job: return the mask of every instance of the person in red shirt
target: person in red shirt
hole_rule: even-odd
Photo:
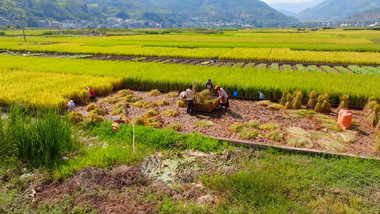
[[[97,100],[96,99],[97,95],[96,94],[93,90],[88,87],[87,88],[88,92],[89,90],[89,97],[91,101]]]

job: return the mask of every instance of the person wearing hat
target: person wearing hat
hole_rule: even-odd
[[[215,88],[218,92],[219,98],[221,103],[221,107],[223,107],[223,105],[226,109],[229,108],[229,99],[228,95],[225,90],[218,85],[217,84]]]
[[[189,87],[186,91],[187,107],[187,112],[188,114],[192,114],[193,112],[193,100],[195,93],[194,89],[193,91],[193,86],[191,85],[189,85]]]
[[[74,110],[75,106],[75,104],[73,100],[70,100],[67,105],[68,109],[69,112]]]
[[[212,98],[213,94],[213,82],[212,84],[211,79],[207,79],[209,80],[207,81],[205,87],[206,85],[206,89],[210,91],[210,95]]]
[[[97,96],[96,94],[93,90],[88,87],[87,86],[87,90],[89,91],[89,97],[91,101],[95,101]]]

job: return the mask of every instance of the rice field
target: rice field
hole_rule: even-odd
[[[264,93],[267,98],[272,99],[276,99],[280,98],[283,90],[299,90],[303,91],[305,95],[309,92],[313,90],[318,93],[328,93],[333,101],[337,102],[340,96],[344,94],[350,95],[351,105],[356,106],[360,106],[364,104],[369,96],[373,96],[380,97],[380,91],[378,85],[380,81],[380,75],[367,76],[367,75],[346,74],[315,72],[278,71],[265,69],[200,66],[155,63],[135,62],[108,61],[73,59],[45,58],[34,57],[0,56],[0,66],[4,74],[11,70],[29,70],[37,72],[44,72],[48,78],[52,74],[72,74],[79,78],[82,75],[86,75],[79,81],[84,88],[89,83],[83,79],[91,79],[92,76],[105,78],[106,77],[121,79],[124,81],[124,87],[147,89],[157,88],[163,90],[185,90],[188,84],[197,81],[196,87],[199,90],[203,88],[203,83],[210,77],[215,84],[222,85],[230,95],[237,89],[240,96],[257,98],[260,92]],[[2,75],[4,89],[8,87],[8,78]],[[35,87],[45,90],[49,87],[43,87],[36,83]],[[16,84],[23,84],[20,77]],[[49,85],[53,87],[54,83]],[[11,100],[13,96],[9,96]],[[8,103],[12,101],[5,101]]]
[[[0,44],[0,49],[20,51],[49,52],[85,54],[120,55],[166,57],[184,58],[207,59],[243,60],[285,62],[316,63],[334,63],[368,65],[380,65],[380,46],[378,42],[379,36],[375,31],[361,31],[361,34],[339,30],[332,31],[310,32],[306,35],[298,33],[294,30],[273,32],[269,31],[226,31],[221,34],[210,35],[198,34],[193,32],[158,35],[136,35],[101,37],[71,36],[39,36],[29,37],[26,44],[21,37],[1,37]]]

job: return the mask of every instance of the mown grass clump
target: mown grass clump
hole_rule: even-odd
[[[168,117],[175,117],[179,115],[179,112],[178,111],[169,109],[170,110],[167,110],[163,112],[163,116]]]
[[[197,127],[210,127],[214,125],[214,123],[212,121],[208,120],[200,120],[202,121],[198,121],[196,124]]]
[[[119,98],[114,96],[111,96],[104,98],[100,100],[99,99],[99,103],[104,104],[115,104],[119,102]]]
[[[102,122],[106,119],[104,117],[93,112],[90,112],[89,116],[86,119],[91,123],[97,123]]]
[[[100,116],[104,116],[109,113],[108,112],[106,109],[98,107],[96,107],[96,108],[92,110],[88,113],[93,114]]]
[[[155,104],[149,101],[139,100],[141,101],[138,101],[132,104],[134,107],[139,108],[146,109],[151,108],[155,106]]]
[[[14,105],[10,110],[9,119],[5,122],[0,122],[1,127],[0,132],[1,137],[0,142],[1,147],[11,147],[15,148],[12,152],[25,162],[34,165],[42,165],[50,167],[58,164],[61,159],[61,155],[65,152],[71,151],[78,147],[76,140],[73,136],[71,125],[67,119],[54,112],[51,111],[39,113],[34,117],[30,116],[26,113],[25,109]]]
[[[147,95],[152,96],[157,96],[161,95],[161,92],[157,89],[153,89],[155,90],[151,90],[151,91],[147,93]]]
[[[281,126],[277,124],[268,123],[268,124],[261,125],[260,129],[261,128],[263,130],[268,131],[272,131],[276,130],[281,129]]]
[[[169,92],[166,96],[169,98],[175,98],[179,97],[179,92]]]
[[[158,116],[158,114],[159,114],[157,110],[148,110],[142,114],[143,119],[144,118],[148,118]]]
[[[155,103],[159,106],[166,106],[170,105],[170,101],[167,99],[161,99],[163,100],[159,100]]]
[[[177,123],[171,123],[166,127],[175,131],[180,131],[181,129],[181,125]]]
[[[271,131],[266,137],[271,140],[273,140],[279,142],[283,141],[284,137],[282,133],[278,131]]]
[[[240,132],[239,134],[242,139],[255,139],[259,137],[260,135],[260,133],[252,129],[248,128],[243,128]]]
[[[236,132],[238,133],[243,130],[244,126],[244,125],[240,123],[236,123],[232,125],[229,127],[229,130],[232,132]]]
[[[129,89],[124,89],[126,90],[122,90],[118,91],[117,96],[120,97],[126,97],[128,95],[132,95],[135,93],[133,91]]]
[[[380,156],[380,132],[378,132],[377,137],[377,142],[375,144],[375,149],[374,154],[378,156]]]
[[[130,103],[134,103],[139,101],[143,99],[142,98],[138,96],[132,95],[128,95],[123,99],[127,102]]]
[[[84,119],[84,117],[82,113],[80,112],[71,111],[67,116],[68,120],[75,124],[82,122]]]
[[[298,127],[291,127],[287,129],[287,131],[288,135],[286,141],[287,139],[287,144],[291,146],[298,147],[312,148],[313,146],[313,142],[311,141],[311,137],[310,133],[303,129]]]
[[[89,112],[96,109],[97,108],[99,107],[94,103],[91,103],[87,105],[85,109],[88,113]]]
[[[372,98],[369,98],[368,102],[365,106],[364,109],[365,114],[366,112],[366,123],[371,126],[378,128],[379,128],[380,120],[380,104],[376,98],[374,97],[370,97]]]
[[[260,129],[261,126],[259,122],[255,120],[251,121],[248,122],[243,124],[244,126],[249,128]]]
[[[186,105],[184,101],[182,100],[178,100],[176,104],[177,107],[182,108],[186,107]]]

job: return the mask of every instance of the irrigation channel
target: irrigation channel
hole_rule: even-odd
[[[255,61],[229,60],[198,59],[184,58],[153,57],[135,56],[102,55],[83,55],[73,54],[51,53],[14,52],[5,50],[0,50],[0,53],[10,55],[32,56],[47,57],[60,57],[67,58],[88,59],[99,60],[122,61],[151,62],[169,64],[180,64],[198,66],[232,67],[239,68],[256,68],[277,70],[282,71],[286,70],[303,71],[314,71],[328,73],[357,73],[356,71],[350,68],[351,64],[336,64],[314,63],[286,62]],[[376,69],[380,75],[380,69],[379,65],[357,66],[360,67],[371,67]]]

